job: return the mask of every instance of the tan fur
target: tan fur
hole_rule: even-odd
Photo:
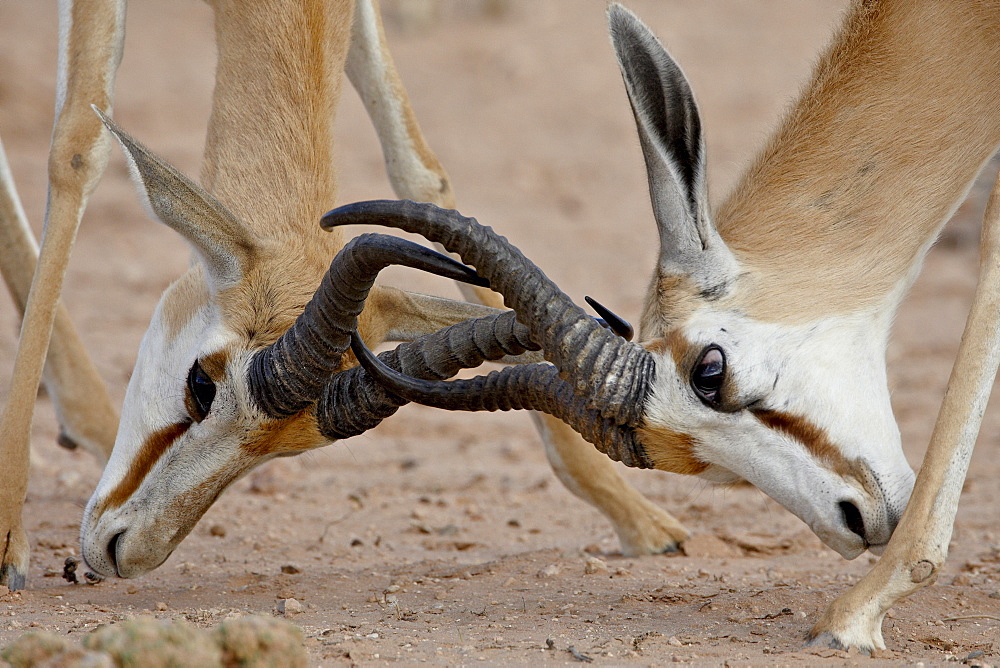
[[[209,301],[209,294],[202,269],[200,265],[195,265],[167,288],[168,292],[177,294],[173,298],[164,300],[161,315],[166,331],[166,336],[172,339],[177,337],[198,311],[206,306]]]
[[[813,79],[714,218],[720,234],[736,256],[743,272],[731,292],[712,307],[730,309],[758,320],[798,325],[836,314],[891,308],[914,276],[926,251],[1000,141],[1000,104],[995,83],[1000,80],[1000,14],[994,1],[978,0],[961,3],[915,2],[911,0],[856,1],[841,29],[815,68]],[[678,331],[703,302],[687,277],[657,273],[647,293],[642,332],[649,349],[669,348],[679,369],[689,372],[694,354]],[[797,438],[808,446],[827,438],[799,430]],[[794,421],[782,421],[786,434]]]
[[[880,630],[885,613],[901,599],[934,582],[946,560],[959,500],[981,422],[1000,363],[1000,180],[999,176],[993,189],[984,219],[981,247],[980,280],[938,418],[910,500],[882,558],[861,581],[834,601],[810,631],[809,638],[816,643],[858,647],[866,651],[886,647]]]
[[[700,460],[694,453],[696,442],[690,435],[655,426],[650,426],[638,430],[647,455],[656,469],[686,475],[696,475],[702,473],[709,467],[708,463]]]
[[[643,340],[664,337],[672,326],[689,318],[701,303],[697,296],[699,291],[694,283],[687,275],[662,275],[658,273],[653,279],[647,291],[641,322],[640,335]]]
[[[61,47],[65,87],[60,96],[48,165],[50,186],[45,241],[37,260],[31,291],[25,302],[25,314],[8,401],[0,421],[0,461],[5,462],[0,474],[0,537],[0,584],[22,587],[28,559],[27,541],[20,519],[26,488],[30,431],[36,393],[43,371],[54,323],[57,340],[50,368],[55,403],[64,409],[60,419],[70,441],[79,441],[103,459],[110,454],[117,415],[100,380],[63,316],[57,316],[59,295],[68,260],[85,204],[106,165],[109,141],[88,106],[92,103],[109,110],[124,31],[124,0],[79,0],[67,6]],[[10,226],[18,222],[4,212],[0,225]],[[35,258],[27,257],[20,270],[30,265]],[[22,252],[29,244],[20,244]]]
[[[817,66],[814,81],[715,217],[720,234],[751,274],[729,301],[752,317],[797,324],[833,313],[863,310],[880,304],[912,271],[930,242],[1000,141],[1000,106],[995,83],[1000,80],[998,8],[991,0],[960,2],[915,2],[908,0],[857,2],[842,30]]]
[[[271,343],[303,308],[343,241],[341,232],[325,233],[317,226],[320,215],[336,204],[332,127],[341,89],[355,4],[348,0],[240,3],[217,0],[214,5],[219,52],[217,84],[203,170],[205,188],[228,207],[245,233],[235,250],[243,280],[210,292],[200,262],[170,287],[158,312],[166,336],[174,339],[203,308],[215,309],[238,339],[202,361],[209,375],[220,381],[234,355]],[[64,28],[65,88],[50,159],[51,217],[36,279],[41,288],[32,293],[22,346],[5,422],[3,483],[0,487],[0,580],[23,586],[28,544],[18,518],[25,491],[28,433],[37,380],[61,278],[80,212],[106,163],[109,140],[89,104],[110,112],[113,79],[122,47],[124,7],[123,0],[76,0],[66,5],[72,21]],[[391,111],[373,118],[382,144],[396,156],[415,156],[423,172],[431,175],[432,188],[417,188],[422,179],[406,178],[408,168],[390,165],[403,180],[392,182],[401,196],[450,206],[454,203],[447,176],[423,138],[390,57],[380,25],[356,46],[355,71],[360,78],[384,82],[365,103]],[[49,359],[59,378],[53,395],[68,411],[67,439],[76,439],[108,456],[118,420],[98,379],[63,317],[56,320],[56,341]],[[361,333],[374,344],[386,336],[414,336],[483,312],[483,308],[376,287],[360,320]],[[251,439],[249,456],[214,477],[219,486],[194,494],[214,498],[230,482],[260,460],[324,443],[310,414],[264,424]],[[2,175],[4,248],[18,251],[5,257],[4,274],[21,303],[27,301],[27,279],[35,263],[30,229],[20,216],[9,174]],[[177,424],[149,435],[104,507],[119,506],[139,487],[161,456],[184,431]],[[193,209],[216,220],[193,221],[234,230],[226,212],[199,205]],[[199,189],[181,189],[167,198],[200,198]],[[379,17],[367,0],[356,0],[369,21]]]
[[[545,445],[546,453],[554,471],[564,485],[575,495],[595,507],[610,520],[620,541],[622,553],[628,556],[655,554],[676,550],[678,545],[690,535],[688,530],[670,514],[646,498],[623,478],[614,462],[595,448],[565,423],[551,416],[534,412],[535,422]]]

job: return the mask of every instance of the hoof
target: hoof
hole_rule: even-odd
[[[57,444],[62,447],[69,450],[75,450],[79,448],[78,443],[69,436],[64,430],[61,429],[57,438]]]
[[[816,647],[833,649],[838,650],[847,650],[847,646],[842,643],[832,634],[828,632],[824,632],[812,638],[807,638],[805,646],[808,647]]]
[[[817,648],[826,648],[844,651],[849,651],[851,648],[843,643],[830,632],[823,632],[809,639],[808,636],[804,647]],[[866,648],[856,647],[855,649],[862,655],[870,656],[873,648]]]
[[[21,590],[25,588],[26,584],[26,574],[23,569],[13,564],[2,564],[0,567],[0,585],[5,585],[12,591]]]
[[[661,549],[656,553],[661,554],[673,554],[681,552],[681,542],[677,541],[670,541]]]

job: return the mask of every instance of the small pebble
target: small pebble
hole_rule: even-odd
[[[586,558],[585,569],[585,574],[591,574],[604,573],[608,571],[608,565],[602,560],[596,557],[589,556]]]
[[[299,614],[303,612],[303,607],[301,603],[294,598],[288,598],[286,599],[280,599],[277,606],[278,613],[286,617],[290,617]]]
[[[542,569],[537,573],[537,577],[541,578],[545,578],[552,577],[559,575],[561,571],[560,567],[556,564],[550,564]]]
[[[168,607],[166,603],[161,601],[156,603],[156,609],[159,611],[164,611],[168,610]]]
[[[297,574],[301,572],[300,568],[294,565],[290,564],[285,565],[281,566],[281,572],[285,574]]]
[[[210,535],[218,537],[226,537],[226,529],[223,525],[219,524],[215,524],[210,527],[209,532]]]

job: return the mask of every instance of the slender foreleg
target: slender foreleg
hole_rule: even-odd
[[[1000,362],[1000,180],[999,176],[988,203],[982,232],[980,279],[939,415],[909,503],[880,561],[861,581],[834,601],[809,634],[810,643],[844,648],[853,646],[865,651],[885,647],[881,629],[885,614],[896,602],[935,581],[946,559],[959,499],[981,422]]]
[[[56,117],[49,162],[49,196],[42,245],[26,306],[9,398],[0,421],[0,459],[4,464],[5,483],[0,488],[0,583],[13,588],[23,588],[28,564],[28,546],[21,519],[27,479],[30,432],[34,404],[57,311],[64,274],[84,206],[106,166],[110,145],[99,121],[90,108],[91,103],[110,112],[114,78],[120,58],[124,32],[125,0],[63,0],[60,4],[60,59]]]
[[[105,386],[79,337],[64,306],[60,303],[57,307],[43,378],[60,424],[60,443],[68,447],[81,446],[92,453],[103,463],[109,458],[119,420]],[[3,151],[0,144],[0,271],[19,310],[23,316],[38,259],[38,248],[17,194]]]

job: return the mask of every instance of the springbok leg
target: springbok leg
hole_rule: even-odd
[[[1000,180],[998,176],[987,207],[982,231],[980,279],[939,415],[909,503],[880,561],[859,583],[836,599],[809,633],[809,644],[846,648],[853,646],[865,651],[885,647],[881,627],[885,614],[896,602],[935,581],[946,559],[960,496],[979,429],[1000,361]]]
[[[104,383],[83,346],[64,306],[60,303],[57,307],[43,378],[60,424],[60,443],[70,448],[81,446],[96,456],[102,463],[107,461],[114,442],[118,418]],[[3,151],[0,145],[0,271],[19,310],[23,316],[38,259],[38,248],[18,197]]]
[[[115,73],[120,59],[124,30],[125,0],[62,0],[60,10],[60,66],[58,104],[49,162],[49,199],[41,250],[26,305],[9,397],[0,420],[0,461],[4,462],[0,487],[0,583],[15,589],[23,588],[28,564],[28,545],[21,521],[21,509],[25,498],[31,423],[36,396],[56,315],[65,270],[85,204],[106,166],[110,144],[99,121],[90,108],[91,103],[110,111]],[[111,420],[114,411],[100,419]]]

